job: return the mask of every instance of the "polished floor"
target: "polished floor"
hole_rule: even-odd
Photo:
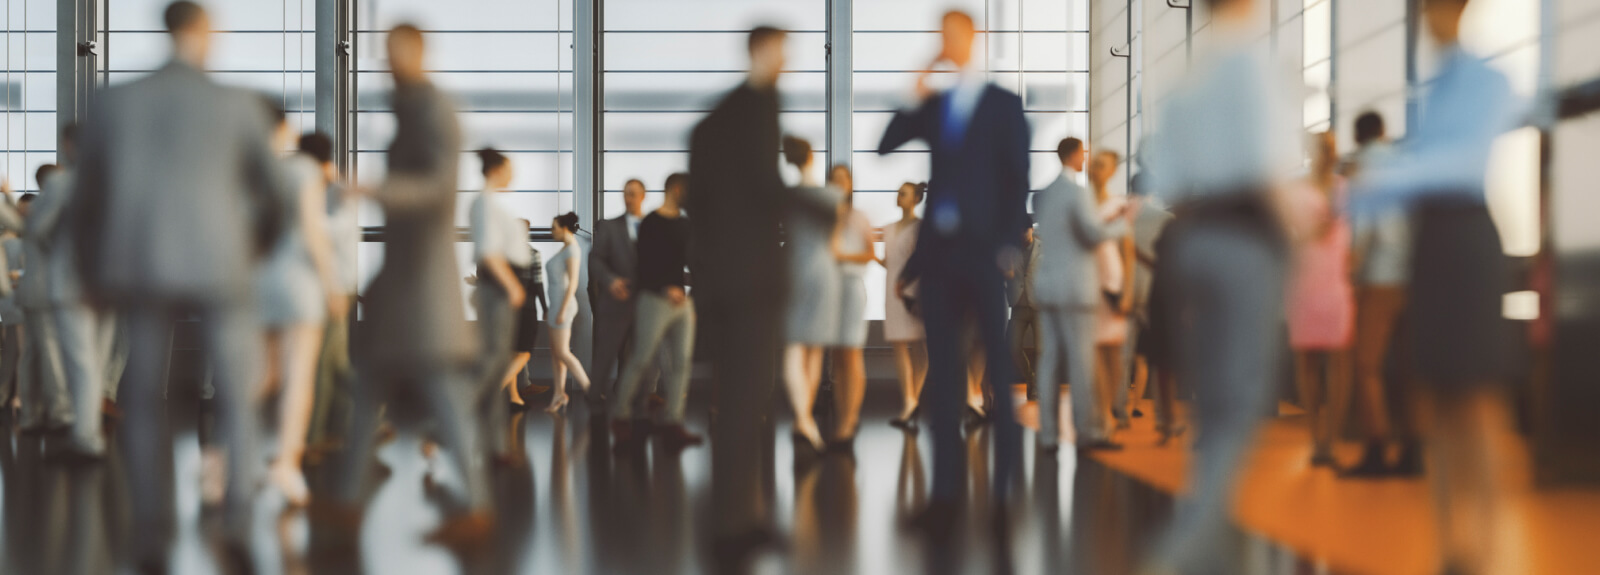
[[[488,551],[464,557],[423,543],[423,537],[441,518],[422,488],[425,463],[416,440],[402,436],[378,449],[378,458],[386,468],[369,501],[357,555],[320,552],[313,523],[302,512],[286,510],[276,492],[264,490],[258,499],[253,549],[258,573],[450,574],[455,573],[707,573],[727,571],[710,542],[710,444],[672,455],[657,449],[614,455],[604,427],[581,407],[562,417],[533,412],[515,419],[513,432],[522,439],[528,465],[500,469],[494,477],[498,531]],[[974,465],[966,530],[953,544],[931,546],[903,523],[925,498],[931,465],[929,440],[885,425],[898,401],[873,393],[854,453],[796,458],[782,418],[774,431],[769,498],[784,543],[738,570],[754,573],[1130,573],[1171,512],[1172,496],[1123,470],[1064,451],[1052,458],[1034,456],[1031,446],[1013,505],[996,530],[984,466]],[[129,466],[156,463],[127,461],[114,454],[104,465],[70,467],[43,460],[38,437],[8,433],[0,458],[4,537],[0,539],[0,568],[6,574],[115,574],[123,543],[128,496],[120,477]],[[196,417],[175,416],[172,458],[179,530],[174,546],[174,573],[219,573],[208,544],[209,520],[196,489],[202,460]],[[1240,533],[1238,550],[1252,575],[1331,572],[1264,538]],[[987,461],[987,428],[977,427],[969,435],[969,462]],[[702,401],[693,403],[690,426],[704,430],[706,415]]]

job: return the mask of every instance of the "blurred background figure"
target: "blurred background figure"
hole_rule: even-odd
[[[894,278],[898,278],[915,248],[922,221],[916,214],[916,209],[927,195],[925,185],[907,182],[899,187],[896,196],[896,206],[901,210],[901,219],[883,227],[885,254],[883,261],[889,281],[885,282],[886,290],[884,332],[893,349],[896,373],[900,384],[902,399],[900,415],[891,420],[891,425],[904,429],[916,429],[920,395],[927,375],[928,361],[925,334],[917,306],[916,290],[914,285],[905,286],[905,293],[897,292]]]
[[[784,221],[784,255],[788,258],[790,287],[785,322],[784,379],[794,417],[794,434],[817,452],[824,451],[827,441],[818,428],[813,413],[824,370],[823,362],[825,349],[840,345],[846,328],[841,325],[844,282],[841,277],[843,269],[831,248],[842,203],[841,191],[836,188],[817,185],[813,150],[809,142],[791,136],[783,138],[783,153],[787,162],[800,172],[800,182],[791,192],[796,202]]]
[[[284,230],[261,267],[257,268],[255,286],[261,320],[265,328],[263,339],[266,368],[256,394],[261,400],[278,394],[278,452],[269,470],[268,479],[280,490],[291,506],[305,506],[311,495],[301,468],[314,404],[317,362],[327,317],[342,317],[346,312],[326,226],[326,186],[321,167],[311,156],[296,154],[280,161],[288,194],[280,200],[285,207]],[[275,101],[267,100],[266,105],[275,123],[274,150],[290,149],[295,136],[283,110]]]
[[[318,179],[325,185],[325,231],[332,261],[336,293],[328,297],[342,301],[330,303],[329,309],[345,309],[344,315],[329,315],[326,319],[317,367],[314,407],[307,439],[307,458],[319,461],[334,447],[342,442],[349,418],[350,400],[355,375],[350,356],[350,331],[355,321],[354,309],[359,289],[357,254],[361,236],[358,214],[357,194],[346,186],[335,160],[334,143],[327,135],[319,132],[301,135],[298,144],[298,151],[316,163]]]
[[[642,207],[647,189],[641,180],[631,179],[623,185],[624,213],[616,218],[601,221],[596,226],[592,251],[588,256],[590,271],[597,293],[594,299],[594,354],[591,373],[601,385],[592,399],[598,402],[615,395],[620,378],[619,370],[630,356],[630,344],[634,341],[637,252],[637,233],[644,216]]]
[[[1352,266],[1356,305],[1356,322],[1354,346],[1354,406],[1360,416],[1365,443],[1361,459],[1353,466],[1342,471],[1344,477],[1379,478],[1394,475],[1411,476],[1422,472],[1421,449],[1412,425],[1393,426],[1391,418],[1410,413],[1408,406],[1390,406],[1391,388],[1404,387],[1404,381],[1386,381],[1391,349],[1406,305],[1406,290],[1410,269],[1411,221],[1403,209],[1391,208],[1379,212],[1352,215]],[[1387,136],[1383,116],[1369,110],[1356,119],[1354,128],[1357,147],[1346,167],[1346,178],[1359,178],[1363,170],[1392,160],[1395,151]],[[1390,443],[1400,443],[1399,459],[1391,465],[1387,453]],[[1354,195],[1365,194],[1365,188],[1355,188]],[[1402,417],[1404,423],[1413,418]]]
[[[638,229],[637,308],[632,354],[625,366],[619,382],[613,430],[617,445],[624,446],[639,438],[641,430],[635,424],[633,412],[642,379],[656,358],[660,357],[664,382],[665,412],[654,433],[670,452],[701,443],[703,439],[684,428],[684,416],[689,388],[695,339],[695,320],[693,302],[688,293],[688,276],[689,220],[681,210],[689,184],[688,174],[679,173],[669,176],[664,185],[664,203],[643,219]]]
[[[1412,334],[1412,368],[1422,384],[1423,410],[1432,420],[1426,435],[1445,572],[1478,573],[1491,570],[1499,552],[1495,528],[1499,525],[1502,486],[1495,478],[1501,459],[1492,438],[1509,432],[1504,393],[1507,382],[1518,370],[1514,355],[1518,340],[1517,327],[1503,316],[1503,295],[1516,289],[1512,269],[1487,206],[1485,178],[1495,139],[1515,124],[1519,105],[1506,77],[1459,44],[1461,19],[1469,0],[1426,0],[1422,3],[1424,27],[1439,48],[1441,62],[1421,107],[1426,112],[1393,162],[1363,167],[1357,185],[1365,189],[1351,206],[1359,214],[1376,213],[1401,201],[1411,212],[1415,228],[1407,301]]]
[[[1042,251],[1034,226],[1030,223],[1022,232],[1023,259],[1024,263],[1007,274],[1007,299],[1010,306],[1010,318],[1007,329],[1012,361],[1019,379],[1027,385],[1027,398],[1032,399],[1038,398],[1035,378],[1036,354],[1039,341],[1039,333],[1036,303],[1032,291],[1032,278]]]
[[[579,227],[577,214],[569,212],[555,218],[552,223],[553,237],[564,246],[547,262],[548,278],[547,283],[551,301],[552,312],[547,321],[551,338],[551,349],[554,374],[552,399],[546,411],[553,413],[561,412],[568,402],[567,381],[569,374],[586,395],[591,389],[591,381],[582,365],[572,351],[573,323],[579,312],[578,294],[587,289],[583,281],[586,277],[580,269],[585,265],[582,246],[577,237]]]
[[[454,547],[483,541],[491,525],[483,466],[471,434],[466,432],[476,390],[466,374],[477,357],[478,341],[465,319],[456,265],[454,220],[461,141],[454,102],[431,82],[423,70],[425,46],[421,30],[405,23],[389,31],[386,47],[394,88],[391,101],[397,130],[387,152],[388,177],[372,196],[384,211],[386,236],[384,264],[366,291],[358,340],[360,380],[356,388],[349,442],[341,470],[339,502],[345,506],[357,502],[370,461],[378,407],[387,403],[396,412],[421,414],[430,421],[430,434],[449,455],[452,474],[434,478],[447,518],[428,539]]]
[[[525,267],[512,266],[521,281],[527,298],[519,312],[517,332],[513,348],[512,364],[509,369],[509,400],[515,409],[525,409],[527,397],[540,392],[529,382],[530,361],[537,347],[538,335],[544,328],[543,318],[548,318],[549,306],[546,292],[544,267],[541,253],[528,240],[531,233],[531,222],[525,219],[518,219],[518,228],[531,251],[529,265]]]
[[[1040,425],[1037,446],[1048,454],[1058,449],[1060,383],[1070,383],[1075,443],[1082,450],[1120,449],[1111,439],[1104,394],[1110,390],[1096,385],[1096,315],[1105,303],[1096,262],[1098,250],[1109,241],[1126,233],[1127,223],[1122,217],[1125,204],[1097,205],[1091,191],[1076,183],[1077,176],[1084,168],[1088,152],[1079,138],[1062,139],[1057,152],[1063,171],[1048,187],[1036,193],[1034,202],[1040,242],[1047,246],[1034,279],[1033,294],[1041,312],[1040,392],[1039,401]]]
[[[961,345],[963,317],[976,318],[979,337],[986,352],[989,380],[996,388],[988,414],[995,428],[994,495],[1004,497],[1020,457],[1020,428],[1015,420],[1010,385],[1014,380],[1008,356],[1004,273],[1024,263],[1020,243],[1027,220],[1029,127],[1018,96],[988,82],[981,64],[972,58],[976,27],[971,15],[954,10],[941,17],[941,50],[928,67],[946,62],[960,71],[956,87],[938,94],[927,85],[929,70],[917,76],[917,107],[895,113],[878,146],[880,156],[916,140],[923,140],[931,150],[932,173],[927,212],[929,228],[919,233],[917,247],[897,281],[897,293],[912,281],[920,281],[920,303],[927,329],[930,360],[928,402],[935,449],[933,485],[925,525],[947,535],[966,468],[960,426],[960,384],[966,361]]]
[[[867,313],[868,302],[865,283],[866,268],[870,263],[878,263],[870,221],[864,213],[854,207],[854,182],[848,166],[836,165],[830,170],[829,186],[836,191],[840,200],[837,204],[830,244],[830,251],[838,268],[839,291],[838,324],[839,334],[831,354],[836,379],[833,388],[838,411],[835,430],[828,443],[838,448],[850,448],[854,442],[865,392],[866,377],[863,353],[868,334]]]
[[[499,402],[500,392],[509,375],[521,307],[526,303],[526,292],[514,268],[530,266],[533,255],[526,231],[499,203],[499,195],[510,186],[514,175],[509,160],[497,150],[487,148],[477,151],[485,186],[470,207],[475,262],[477,266],[475,299],[481,348],[476,376],[481,387],[480,406],[488,452],[502,458],[508,455],[503,432],[509,425],[508,409]]]
[[[1150,323],[1150,303],[1158,240],[1173,215],[1146,196],[1141,176],[1135,174],[1130,180],[1130,195],[1134,203],[1131,236],[1133,246],[1133,264],[1125,268],[1130,299],[1123,363],[1127,381],[1114,397],[1113,413],[1119,416],[1119,425],[1129,417],[1140,417],[1144,413],[1136,407],[1146,394],[1149,385],[1155,377],[1146,352],[1147,340],[1159,338],[1148,330]],[[1172,430],[1170,403],[1172,392],[1161,392],[1158,388],[1154,404],[1157,431],[1165,438]]]
[[[1101,293],[1096,309],[1094,328],[1095,363],[1094,370],[1098,413],[1111,415],[1115,422],[1114,429],[1119,431],[1131,428],[1130,402],[1123,351],[1129,334],[1128,317],[1133,301],[1128,295],[1132,286],[1132,276],[1129,272],[1135,257],[1130,222],[1119,222],[1118,233],[1096,246],[1094,255],[1095,271]],[[1120,153],[1110,150],[1101,150],[1094,154],[1087,171],[1096,210],[1108,210],[1118,216],[1133,215],[1125,197],[1112,197],[1108,187],[1121,162]]]
[[[26,193],[15,200],[7,187],[4,208],[0,208],[0,217],[10,218],[21,235],[21,256],[18,260],[19,276],[13,289],[24,326],[32,322],[36,328],[22,330],[18,399],[21,405],[19,428],[24,434],[34,435],[59,431],[72,427],[74,423],[72,399],[61,363],[61,353],[49,291],[48,274],[27,275],[29,259],[33,260],[37,269],[42,269],[47,256],[47,238],[27,232],[27,221],[32,219],[33,208],[38,196]],[[51,179],[61,171],[56,164],[45,164],[35,171],[35,183]]]
[[[140,572],[165,573],[173,507],[168,486],[173,469],[162,467],[165,420],[165,378],[172,324],[179,312],[197,314],[203,323],[202,340],[213,376],[217,426],[227,454],[227,484],[221,546],[226,564],[247,565],[251,491],[259,477],[249,393],[260,372],[260,333],[251,295],[254,265],[277,241],[283,226],[282,199],[289,193],[271,143],[270,122],[257,97],[214,83],[204,71],[211,45],[209,16],[199,5],[182,0],[167,6],[163,19],[173,45],[172,61],[150,76],[106,90],[82,137],[81,163],[68,216],[80,254],[79,269],[89,300],[113,306],[128,323],[130,350],[126,387],[118,394],[125,413],[121,437],[128,468],[128,490],[140,495],[132,499],[131,556]]]
[[[1189,475],[1190,497],[1180,502],[1171,528],[1151,559],[1154,570],[1205,573],[1237,573],[1226,530],[1236,477],[1254,438],[1262,415],[1271,407],[1278,372],[1275,351],[1280,344],[1287,251],[1282,212],[1281,185],[1302,162],[1294,107],[1289,105],[1268,63],[1250,43],[1259,0],[1208,0],[1216,42],[1214,52],[1199,60],[1165,106],[1158,128],[1148,141],[1150,187],[1178,216],[1166,229],[1155,278],[1163,312],[1179,381],[1195,393],[1194,411],[1201,433],[1193,447],[1196,458]]]
[[[6,264],[0,285],[7,288],[0,297],[0,417],[11,418],[17,414],[19,368],[22,356],[23,338],[23,313],[17,302],[15,286],[20,281],[24,260],[24,248],[19,226],[0,226],[0,257],[4,257]],[[9,184],[5,184],[8,191]]]
[[[718,562],[735,570],[755,551],[773,542],[770,505],[760,487],[765,472],[761,441],[772,423],[771,395],[781,326],[780,307],[787,299],[789,285],[779,241],[779,227],[787,196],[777,162],[780,144],[778,79],[785,66],[785,31],[759,26],[748,35],[747,50],[751,67],[746,81],[726,95],[694,129],[690,138],[689,172],[693,175],[687,209],[692,216],[689,264],[695,270],[696,316],[706,332],[714,378],[712,487]]]
[[[1332,447],[1344,421],[1351,373],[1349,350],[1355,318],[1349,263],[1350,227],[1337,207],[1344,203],[1345,181],[1335,172],[1339,158],[1333,133],[1324,132],[1311,136],[1312,168],[1305,180],[1291,187],[1291,207],[1295,216],[1291,232],[1299,240],[1288,285],[1286,310],[1297,385],[1310,424],[1313,448],[1310,463],[1312,467],[1337,467]]]

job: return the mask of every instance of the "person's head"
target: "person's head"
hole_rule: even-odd
[[[1311,135],[1312,174],[1319,179],[1331,178],[1335,174],[1340,162],[1337,141],[1334,134],[1329,130]]]
[[[507,157],[502,153],[490,146],[477,151],[476,154],[481,164],[481,172],[485,180],[485,188],[489,191],[500,191],[509,186],[513,178],[512,166]]]
[[[1057,155],[1064,168],[1079,172],[1083,172],[1087,154],[1083,140],[1073,137],[1069,137],[1060,141],[1057,150]]]
[[[297,150],[315,161],[320,165],[326,165],[334,162],[333,142],[327,134],[320,132],[311,132],[300,135],[297,145]]]
[[[642,208],[646,195],[647,190],[643,182],[638,179],[629,179],[624,185],[622,190],[624,203],[627,214],[637,217],[642,215]]]
[[[1366,111],[1357,118],[1354,125],[1355,141],[1358,146],[1366,146],[1386,137],[1386,128],[1384,118],[1377,111]]]
[[[45,188],[47,180],[60,172],[61,168],[56,164],[45,164],[37,168],[35,174],[35,179],[38,189],[42,190]]]
[[[689,174],[681,172],[670,174],[664,184],[664,194],[666,201],[675,206],[681,206],[687,198],[689,190]]]
[[[753,29],[748,35],[747,46],[750,63],[750,78],[751,82],[762,87],[771,87],[775,86],[779,76],[786,65],[785,43],[788,33],[781,29],[769,26],[760,26]]]
[[[904,210],[912,210],[924,200],[926,191],[925,186],[916,183],[906,182],[897,189],[896,206]]]
[[[573,237],[579,228],[579,219],[577,215],[571,211],[562,215],[555,217],[552,222],[552,236],[558,241],[564,242]]]
[[[24,218],[28,217],[31,212],[31,208],[32,204],[36,198],[38,194],[30,193],[25,193],[18,198],[17,205],[17,210]]]
[[[206,10],[197,3],[187,0],[179,0],[168,5],[163,14],[164,25],[173,42],[175,57],[193,66],[203,68],[210,51],[211,22]]]
[[[1093,160],[1088,169],[1088,175],[1092,186],[1099,194],[1103,195],[1107,184],[1115,174],[1120,164],[1121,158],[1119,153],[1111,150],[1104,150],[1095,154]],[[1105,201],[1102,196],[1099,201]]]
[[[833,186],[843,191],[846,195],[847,201],[854,192],[853,183],[853,175],[849,167],[843,164],[835,164],[829,171],[828,182]]]
[[[1256,7],[1257,0],[1204,0],[1214,18],[1235,22],[1247,20],[1251,18]]]
[[[262,94],[261,101],[271,132],[274,150],[283,150],[288,148],[293,139],[293,133],[288,121],[287,113],[278,98],[270,95]]]
[[[1035,229],[1031,217],[1027,226],[1022,231],[1022,241],[1024,245],[1030,245],[1036,240]]]
[[[941,20],[941,34],[942,46],[940,56],[959,68],[965,68],[971,61],[977,30],[975,21],[971,15],[966,12],[958,10],[952,10],[944,14]]]
[[[803,173],[811,166],[813,155],[812,147],[808,141],[794,136],[784,136],[782,140],[782,151],[785,161],[798,169]]]
[[[417,26],[410,24],[400,24],[390,30],[387,39],[386,46],[390,69],[396,81],[405,82],[421,81],[425,75],[423,66],[425,47],[424,35]]]
[[[77,123],[71,123],[63,127],[59,136],[58,147],[61,158],[68,164],[72,164],[76,159],[77,152],[76,147],[77,136],[79,128]]]
[[[1430,35],[1437,43],[1446,45],[1456,43],[1459,37],[1461,19],[1469,3],[1469,0],[1423,0],[1423,18]]]

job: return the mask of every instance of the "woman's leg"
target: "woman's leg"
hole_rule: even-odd
[[[1298,384],[1301,402],[1307,414],[1313,444],[1312,465],[1324,465],[1331,462],[1331,450],[1330,439],[1326,434],[1325,414],[1326,382],[1328,367],[1327,352],[1304,350],[1299,350],[1294,353],[1296,378]]]
[[[1042,448],[1051,449],[1059,446],[1060,428],[1059,424],[1060,384],[1062,380],[1062,366],[1065,353],[1065,327],[1060,310],[1052,308],[1040,309],[1040,348],[1037,377],[1039,432],[1036,445]]]
[[[581,389],[587,393],[591,386],[591,381],[580,361],[572,352],[570,347],[572,331],[568,329],[559,331],[559,335],[553,334],[553,347],[558,350],[560,360],[566,364],[567,370],[578,383]]]
[[[813,374],[820,377],[820,361],[813,361],[814,358],[820,358],[819,348],[798,344],[791,344],[785,348],[784,378],[794,416],[794,431],[804,436],[816,447],[823,444],[812,413],[819,380]]]
[[[917,403],[915,378],[910,342],[893,342],[893,350],[896,370],[902,394],[902,411],[897,419],[904,420],[909,418]]]
[[[836,404],[841,412],[834,438],[840,440],[852,440],[859,424],[860,412],[864,397],[865,385],[863,350],[859,348],[841,348],[835,350],[836,373],[840,374],[839,382],[834,386]]]
[[[920,406],[920,395],[925,385],[929,368],[928,350],[926,340],[915,341],[912,347],[912,362],[914,389],[912,393],[913,402],[916,406]]]
[[[975,345],[969,352],[969,360],[967,364],[968,396],[968,406],[980,414],[986,414],[983,391],[983,381],[987,366],[987,357],[981,347]]]
[[[282,396],[279,403],[279,451],[275,465],[274,479],[279,482],[290,502],[297,505],[304,504],[309,494],[301,470],[313,402],[317,357],[321,346],[322,326],[316,323],[289,325],[280,331],[279,357],[275,358],[281,365]]]
[[[553,378],[551,406],[556,406],[566,403],[566,392],[567,366],[563,360],[562,348],[570,342],[571,329],[562,329],[551,327],[550,331],[552,344],[551,349]]]
[[[273,327],[265,330],[263,336],[264,354],[260,357],[265,358],[262,367],[262,377],[255,390],[255,399],[258,404],[281,392],[283,381],[283,343],[287,328]]]
[[[517,383],[518,375],[523,372],[531,358],[531,352],[522,351],[515,354],[504,378],[502,385],[508,389],[509,395],[508,400],[515,405],[524,405],[524,402],[519,393]]]
[[[1109,417],[1113,415],[1114,402],[1116,386],[1121,384],[1121,344],[1096,344],[1095,365],[1095,381],[1096,399],[1101,404],[1097,408],[1102,415]],[[1123,423],[1116,423],[1118,429],[1123,429]]]

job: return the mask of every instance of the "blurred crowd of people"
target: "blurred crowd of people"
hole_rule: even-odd
[[[705,441],[684,424],[694,362],[711,365],[714,514],[719,548],[746,555],[776,539],[760,482],[779,380],[792,410],[795,446],[818,453],[851,449],[866,388],[867,266],[887,268],[883,339],[891,344],[903,402],[891,425],[932,434],[934,476],[928,505],[911,521],[936,539],[954,533],[968,470],[963,428],[987,424],[994,431],[993,496],[1003,502],[1022,461],[1017,383],[1038,406],[1038,454],[1053,457],[1062,440],[1061,385],[1070,384],[1072,442],[1080,452],[1116,450],[1148,392],[1162,444],[1195,428],[1192,491],[1149,561],[1152,571],[1233,572],[1221,538],[1238,473],[1262,419],[1276,412],[1279,359],[1287,347],[1313,439],[1311,463],[1357,478],[1421,475],[1429,454],[1449,568],[1477,573],[1493,554],[1494,491],[1485,450],[1515,340],[1500,301],[1514,286],[1483,196],[1490,142],[1513,123],[1514,102],[1504,78],[1455,44],[1464,0],[1424,0],[1425,21],[1443,56],[1422,120],[1401,146],[1391,145],[1376,113],[1355,121],[1357,151],[1342,156],[1331,133],[1303,137],[1272,70],[1246,41],[1256,0],[1208,0],[1222,43],[1178,88],[1137,160],[1067,137],[1057,147],[1062,174],[1037,191],[1029,181],[1030,128],[1018,96],[991,83],[972,53],[978,26],[962,11],[943,15],[940,50],[882,136],[879,154],[921,140],[931,151],[931,174],[896,191],[900,219],[877,227],[854,206],[851,168],[835,164],[820,183],[811,143],[781,133],[778,101],[786,32],[765,26],[749,33],[750,74],[691,133],[689,171],[665,179],[661,206],[644,214],[645,181],[623,186],[624,214],[586,231],[572,212],[547,222],[559,250],[547,259],[530,245],[531,226],[498,203],[514,178],[509,158],[490,147],[477,152],[485,187],[469,209],[476,274],[459,278],[454,243],[461,133],[451,98],[427,78],[423,32],[404,24],[386,34],[396,130],[383,183],[362,187],[340,174],[333,142],[324,134],[297,135],[273,101],[215,83],[205,72],[211,25],[203,7],[180,0],[164,12],[174,60],[148,77],[106,90],[82,130],[62,134],[62,165],[38,170],[40,192],[0,204],[5,275],[0,275],[0,384],[24,434],[42,433],[51,454],[89,463],[106,455],[105,414],[132,461],[158,461],[174,321],[198,318],[217,422],[207,474],[223,517],[224,558],[247,564],[251,499],[263,478],[292,505],[315,507],[314,519],[357,531],[373,446],[385,428],[426,435],[430,488],[449,516],[431,538],[446,545],[471,545],[493,528],[487,475],[524,457],[505,419],[548,390],[548,412],[563,412],[575,391],[607,418],[615,450],[633,449],[651,437],[676,450]],[[168,468],[132,467],[134,564],[147,573],[166,573],[172,526]],[[384,264],[362,294],[356,277],[357,205],[366,200],[384,211]],[[1366,444],[1360,461],[1338,462],[1332,450],[1353,400]],[[275,396],[276,441],[271,458],[258,457],[256,411]],[[553,384],[533,386],[530,363],[542,330],[548,330]],[[581,311],[593,308],[594,359],[586,366],[573,351]],[[312,495],[302,463],[332,460],[338,486]],[[1110,190],[1121,166],[1138,166],[1125,197]],[[457,303],[470,284],[477,325]],[[774,158],[782,157],[801,177],[787,185]],[[832,403],[828,430],[814,416],[819,403]]]

